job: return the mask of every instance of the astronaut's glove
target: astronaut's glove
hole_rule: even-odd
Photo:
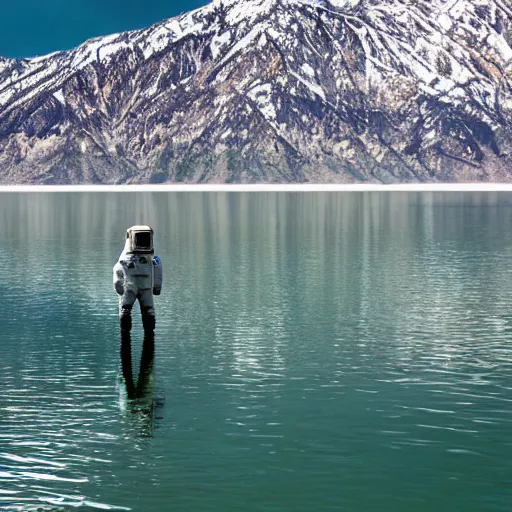
[[[115,283],[115,291],[116,291],[118,295],[122,296],[124,293],[124,287],[121,283],[117,282],[119,283]]]
[[[153,287],[153,295],[160,295],[161,291],[161,288],[159,287]]]

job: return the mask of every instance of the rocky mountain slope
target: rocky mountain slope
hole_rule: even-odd
[[[512,5],[509,0],[216,0],[210,5],[144,29],[90,40],[74,50],[26,60],[0,59],[0,183],[76,183],[250,182],[338,182],[512,181]]]

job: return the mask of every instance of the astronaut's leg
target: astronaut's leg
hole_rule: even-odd
[[[143,327],[144,327],[144,331],[153,331],[155,328],[155,312],[154,307],[153,294],[151,289],[147,290],[142,290],[139,296]]]
[[[119,311],[120,327],[122,331],[130,331],[132,326],[131,315],[131,311],[134,303],[136,299],[136,293],[132,290],[128,289],[127,291],[125,288],[124,294],[119,297]]]

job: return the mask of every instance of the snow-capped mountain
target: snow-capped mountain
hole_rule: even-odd
[[[0,59],[0,183],[293,182],[512,181],[512,4],[507,0],[216,0],[207,6],[141,30],[90,40],[74,50],[31,59]]]

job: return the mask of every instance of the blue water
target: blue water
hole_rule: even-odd
[[[3,307],[0,334],[0,511],[10,510],[231,511],[501,511],[512,510],[512,314],[512,195],[504,193],[251,193],[111,193],[27,194],[0,195],[0,252]],[[116,296],[112,286],[112,267],[123,246],[126,227],[146,222],[155,228],[156,249],[164,264],[164,289],[156,299],[157,317],[154,345],[144,340],[137,309],[130,344],[120,342]]]

